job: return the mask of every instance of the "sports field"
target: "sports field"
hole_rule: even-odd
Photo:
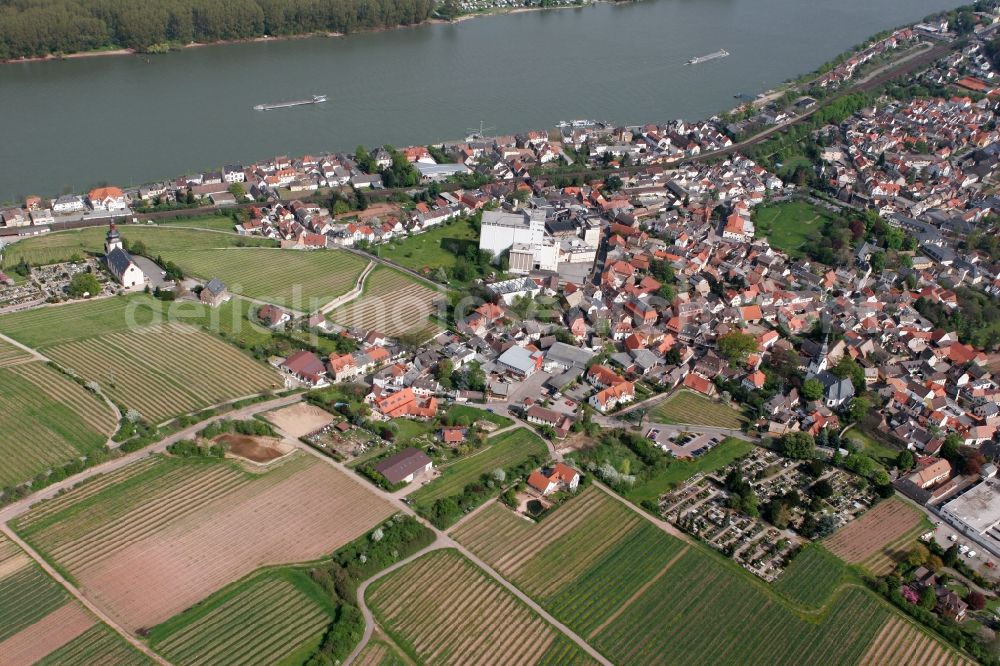
[[[395,240],[379,248],[379,256],[421,273],[432,273],[441,267],[447,269],[455,266],[458,256],[444,246],[465,247],[471,245],[478,248],[479,234],[468,220],[455,220],[448,223],[442,224],[422,233],[408,236],[400,240]]]
[[[657,406],[650,412],[649,417],[652,421],[670,424],[681,424],[702,425],[739,430],[745,422],[745,417],[738,411],[728,406],[697,394],[682,389]]]
[[[0,368],[0,391],[4,406],[0,413],[0,488],[29,481],[39,474],[102,448],[117,427],[117,416],[107,403],[64,375],[38,360]]]
[[[834,215],[828,211],[803,201],[786,201],[770,205],[756,207],[752,216],[757,232],[756,237],[766,237],[772,247],[787,253],[793,257],[802,256],[801,248],[809,236],[820,231],[825,221],[835,219]]]
[[[428,505],[439,499],[460,494],[467,484],[478,479],[481,475],[498,468],[503,468],[520,463],[535,455],[544,456],[548,453],[544,442],[536,435],[523,427],[501,434],[489,439],[486,447],[443,467],[441,476],[408,496],[419,505]]]
[[[366,264],[364,260],[348,252],[337,250],[318,250],[308,251],[259,248],[195,249],[179,249],[163,252],[164,259],[175,262],[186,273],[206,279],[219,278],[225,283],[231,292],[285,306],[300,312],[312,312],[333,299],[353,289]]]
[[[929,522],[919,509],[896,497],[892,497],[882,502],[857,519],[850,522],[824,541],[824,547],[850,564],[860,564],[880,576],[890,572],[920,534],[930,529]]]
[[[390,336],[420,333],[429,338],[440,329],[427,319],[436,310],[435,303],[445,298],[441,293],[418,282],[410,276],[395,270],[381,266],[375,269],[367,276],[362,296],[331,312],[328,318],[333,322],[344,327],[357,327],[367,330],[375,330]]]
[[[432,552],[379,580],[368,589],[366,598],[380,624],[413,659],[420,663],[449,664],[505,663],[516,664],[590,664],[592,659],[495,581],[457,552],[449,549]]]
[[[294,570],[270,571],[237,584],[152,630],[149,637],[150,645],[176,665],[197,664],[267,665],[281,663],[306,646],[315,646],[332,620],[336,610],[318,586],[312,582],[304,571]]]
[[[26,540],[69,575],[95,603],[130,630],[153,627],[184,611],[214,592],[264,566],[316,560],[351,541],[394,512],[392,505],[371,493],[366,486],[310,455],[292,454],[263,472],[250,472],[229,460],[157,458],[133,473],[120,472],[57,497],[54,511],[44,502],[16,521],[16,527]]]

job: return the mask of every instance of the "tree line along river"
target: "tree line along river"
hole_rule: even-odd
[[[502,133],[550,127],[562,119],[587,118],[623,123],[704,118],[734,106],[736,93],[755,94],[815,68],[878,32],[963,3],[959,0],[839,0],[833,3],[792,0],[651,0],[647,2],[518,13],[336,38],[313,38],[192,48],[164,55],[105,57],[0,65],[0,125],[4,130],[0,159],[0,201],[12,201],[32,193],[50,196],[107,183],[125,186],[282,154],[295,155],[389,143],[399,146],[460,138],[481,121]],[[327,103],[264,112],[252,110],[257,104],[310,97],[316,93],[330,96]],[[723,49],[732,55],[688,66],[688,59]]]

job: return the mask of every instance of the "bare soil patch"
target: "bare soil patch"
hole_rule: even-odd
[[[96,620],[75,601],[71,601],[28,627],[0,643],[0,666],[18,666],[35,663],[79,636],[95,624]]]
[[[295,438],[303,437],[316,431],[334,421],[333,416],[321,408],[305,403],[299,403],[267,413],[266,419],[289,436]]]
[[[281,457],[292,451],[293,447],[276,438],[225,433],[215,438],[215,442],[226,446],[230,454],[243,458],[255,463],[268,463]]]
[[[853,564],[863,563],[920,525],[923,515],[916,509],[895,497],[882,502],[859,518],[851,522],[826,540],[825,545],[831,552],[847,562]]]
[[[198,497],[189,498],[199,509],[159,529],[142,528],[149,522],[137,515],[136,523],[107,548],[100,558],[86,558],[70,569],[86,594],[131,631],[151,627],[179,613],[229,583],[263,566],[316,560],[331,553],[394,513],[393,507],[362,484],[321,461],[312,458],[303,469],[273,483],[264,481],[292,460],[229,493],[198,505]],[[146,507],[155,512],[172,511],[171,506]]]

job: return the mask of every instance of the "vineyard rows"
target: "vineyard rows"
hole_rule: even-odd
[[[372,271],[366,278],[363,295],[331,313],[330,318],[333,322],[346,328],[357,327],[368,330],[377,330],[386,335],[393,336],[427,330],[433,328],[427,319],[435,310],[435,303],[442,298],[441,294],[416,282],[406,274],[381,267]]]
[[[0,368],[7,367],[26,362],[32,359],[31,355],[19,348],[0,340]]]
[[[368,601],[385,629],[422,662],[430,664],[463,664],[484,663],[487,659],[519,664],[537,664],[561,635],[497,583],[455,551],[434,551],[380,580],[368,591]],[[561,662],[567,664],[578,660],[574,656]]]
[[[918,534],[925,519],[920,511],[899,499],[891,498],[882,502],[857,519],[849,523],[824,541],[824,545],[830,552],[851,564],[859,564],[871,559],[883,570],[887,557],[880,557],[888,547]]]
[[[0,487],[27,481],[54,466],[61,465],[103,446],[114,429],[115,417],[110,407],[78,385],[39,361],[0,368],[0,393],[4,398],[4,409],[0,411],[0,455],[4,461],[0,468]]]
[[[129,645],[105,626],[97,624],[70,642],[50,654],[35,666],[92,666],[96,664],[103,666],[144,666],[153,662]]]
[[[271,578],[263,578],[255,581],[212,611],[159,642],[155,647],[173,663],[183,666],[201,664],[263,665],[277,663],[308,641],[321,635],[331,620],[330,616],[307,596],[288,581]]]
[[[907,621],[897,617],[892,617],[887,621],[861,661],[861,666],[965,666],[974,663],[920,631]]]
[[[795,602],[805,607],[821,607],[842,581],[846,573],[846,567],[842,561],[819,545],[812,544],[807,546],[794,557],[791,563],[776,584],[774,588]]]
[[[237,350],[207,334],[179,324],[167,324],[162,326],[105,335],[101,337],[58,345],[46,351],[52,358],[89,380],[97,381],[105,392],[127,408],[135,408],[148,420],[155,422],[224,401],[274,388],[281,381],[277,374]]]
[[[643,664],[661,663],[665,659],[674,664],[740,664],[765,666],[802,663],[803,655],[809,655],[809,663],[836,666],[858,662],[889,614],[869,592],[852,589],[841,596],[833,610],[818,624],[804,621],[778,601],[745,580],[740,572],[730,571],[707,554],[692,550],[683,555],[672,568],[596,637],[594,645],[616,663]]]

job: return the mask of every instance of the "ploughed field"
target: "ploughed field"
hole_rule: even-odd
[[[435,303],[443,298],[442,294],[417,282],[407,275],[392,269],[381,266],[374,269],[366,278],[363,293],[358,298],[335,310],[328,316],[331,321],[346,328],[357,327],[367,330],[376,330],[388,336],[419,333],[429,337],[439,329],[428,321],[428,317],[435,312]]]
[[[881,575],[889,573],[895,565],[895,558],[906,552],[909,546],[925,529],[925,517],[918,509],[897,498],[891,498],[880,503],[858,519],[849,523],[824,541],[825,548],[850,564],[861,564],[874,573]]]
[[[100,478],[42,504],[17,520],[15,527],[30,543],[75,580],[87,596],[129,630],[153,627],[262,566],[315,560],[336,550],[393,513],[392,505],[373,494],[363,483],[348,477],[319,459],[296,453],[272,464],[269,470],[256,474],[230,460],[156,458],[135,463],[137,470],[123,469],[107,480]]]
[[[156,423],[173,416],[281,386],[278,373],[211,335],[187,325],[168,321],[143,298],[112,298],[33,310],[6,316],[0,322],[0,330],[26,345],[36,348],[63,367],[88,381],[95,381],[104,393],[126,409],[137,409],[147,421]]]
[[[0,367],[0,394],[4,406],[0,411],[0,487],[24,483],[53,467],[65,464],[103,447],[117,426],[117,415],[105,401],[42,361],[32,361],[30,356],[22,352],[19,363],[12,362]],[[6,348],[0,347],[0,357]]]
[[[148,664],[148,659],[118,637],[73,599],[14,543],[0,534],[0,666],[12,666],[26,664],[58,664],[64,666],[89,666],[93,664]]]
[[[721,664],[798,665],[807,654],[810,664],[838,665],[866,663],[949,664],[966,663],[958,653],[922,633],[872,593],[855,584],[843,584],[844,565],[827,552],[810,546],[801,562],[791,565],[789,582],[779,582],[777,591],[698,542],[686,543],[670,535],[602,490],[591,487],[581,491],[535,525],[495,502],[454,529],[452,536],[536,601],[615,664]],[[909,632],[919,647],[904,660],[901,632]],[[803,590],[808,575],[817,575],[817,590]]]
[[[432,552],[379,580],[368,589],[366,600],[381,625],[403,649],[420,662],[430,664],[468,664],[491,663],[530,664],[593,664],[593,660],[565,636],[457,551],[447,549]]]

